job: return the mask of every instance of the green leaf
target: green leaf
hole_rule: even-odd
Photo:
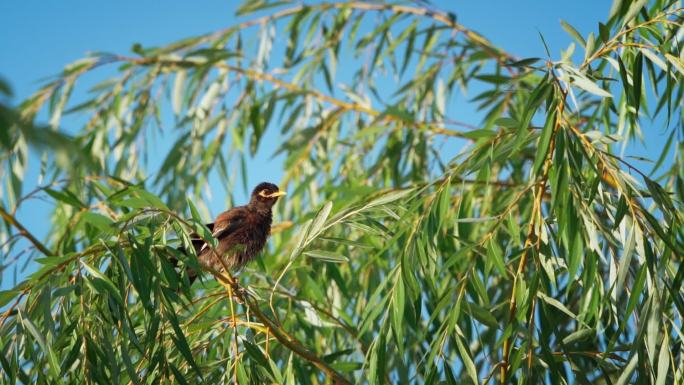
[[[260,349],[256,346],[248,341],[243,341],[246,350],[250,357],[256,360],[258,364],[264,367],[269,367],[268,361]]]
[[[143,199],[148,202],[150,206],[166,211],[170,210],[163,201],[153,194],[143,189],[134,189],[135,193]]]
[[[48,369],[52,377],[52,380],[61,383],[60,376],[61,371],[57,357],[51,347],[47,342],[45,338],[31,321],[20,314],[20,317],[22,325],[33,337],[44,353],[48,364]]]
[[[620,57],[618,55],[617,60],[619,68],[619,72],[621,77],[623,88],[625,92],[626,100],[627,98],[628,103],[632,104],[631,100],[633,95],[633,94],[630,90],[630,84],[628,80],[629,73],[627,71],[625,66]]]
[[[186,338],[179,325],[175,315],[165,309],[165,315],[167,320],[171,325],[175,335],[171,337],[174,342],[174,347],[179,350],[179,351],[185,359],[188,364],[193,368],[198,377],[203,378],[202,372],[200,370],[192,354]]]
[[[582,89],[595,95],[602,97],[606,97],[611,98],[612,94],[600,87],[595,83],[579,73],[576,72],[569,76],[569,83]]]
[[[586,42],[579,32],[572,26],[568,23],[562,20],[560,22],[562,27],[569,33],[577,42],[579,42],[582,47],[586,47]]]
[[[562,303],[556,299],[548,296],[541,292],[537,292],[537,297],[541,299],[548,304],[556,308],[570,317],[575,320],[579,320],[577,316],[572,312]]]
[[[80,264],[95,278],[91,283],[101,292],[110,294],[115,301],[121,306],[124,306],[123,298],[121,294],[114,283],[106,276],[89,264],[82,260],[80,260]]]
[[[174,374],[174,380],[178,381],[181,385],[188,385],[188,383],[185,378],[183,374],[174,366],[176,365],[170,365],[171,370]],[[134,378],[138,376],[136,374],[136,376]]]
[[[3,290],[1,291],[0,292],[0,308],[2,308],[17,297],[21,292],[21,290]]]
[[[648,1],[649,0],[635,0],[630,6],[625,15],[623,19],[623,24],[622,22],[623,27],[627,24],[635,17],[636,17],[640,10],[645,6]]]
[[[641,104],[642,80],[643,59],[643,55],[639,51],[635,58],[632,71],[634,84],[632,90],[633,95],[632,102],[637,114],[638,114],[639,108]]]
[[[642,265],[632,286],[632,288],[625,314],[630,314],[634,309],[639,299],[643,292],[643,288],[646,280],[647,272],[647,265]]]
[[[194,204],[191,199],[188,198],[186,201],[190,210],[192,218],[197,224],[201,234],[204,239],[211,239],[211,233],[202,225],[203,221],[199,212]]]
[[[487,129],[480,129],[476,130],[466,131],[463,136],[469,139],[476,140],[482,138],[489,138],[493,137],[497,135],[497,132]]]
[[[311,240],[317,237],[324,229],[324,225],[332,209],[333,202],[329,201],[320,209],[312,221],[308,231],[307,239],[307,243]]]
[[[596,40],[595,36],[593,32],[590,32],[587,39],[587,44],[585,50],[585,61],[589,60],[589,57],[595,53],[596,49]]]
[[[667,331],[664,336],[663,341],[660,348],[660,352],[658,358],[657,366],[657,370],[656,385],[665,385],[668,378],[669,369],[670,365],[670,354],[669,337]]]
[[[541,168],[546,160],[551,140],[553,135],[556,122],[556,113],[548,113],[545,125],[544,126],[540,135],[534,162],[532,169],[532,175],[539,175]],[[555,105],[551,105],[549,109],[555,108]]]
[[[150,207],[150,206],[148,202],[141,198],[128,198],[130,199],[125,199],[117,201],[116,203],[121,207],[125,207],[133,209],[140,209]]]
[[[618,13],[622,7],[623,5],[624,0],[613,0],[609,13],[609,19],[613,19]]]
[[[101,231],[108,231],[112,229],[113,221],[109,218],[103,215],[89,211],[87,211],[82,213],[81,218],[84,222],[92,225],[97,228]]]
[[[550,59],[551,55],[550,50],[546,41],[542,33],[538,31],[538,33],[539,35],[546,52],[548,58],[549,57]]]
[[[492,328],[499,329],[500,327],[499,323],[495,317],[493,316],[491,311],[485,308],[473,303],[466,303],[465,309],[468,313],[480,322]]]
[[[67,190],[63,192],[56,191],[46,187],[45,192],[52,197],[57,200],[72,206],[79,208],[85,208],[85,206],[74,194]]]
[[[172,98],[172,105],[174,113],[178,116],[180,115],[183,107],[183,93],[185,85],[186,79],[186,71],[182,70],[177,72],[174,81],[173,91]]]
[[[472,359],[471,354],[464,344],[459,335],[455,335],[455,340],[462,360],[467,373],[474,385],[479,383],[477,372],[477,369]],[[458,334],[463,335],[460,331],[457,325]]]
[[[370,351],[368,378],[369,385],[383,384],[384,380],[385,369],[386,339],[385,340],[386,330],[381,330],[378,336],[374,341]],[[384,324],[382,329],[385,329]]]
[[[493,123],[497,126],[514,129],[520,126],[520,123],[515,119],[508,117],[501,117],[503,118],[499,118]],[[492,133],[493,135],[497,133],[490,131],[487,131]]]
[[[619,377],[615,384],[618,385],[624,385],[628,384],[632,376],[632,374],[636,367],[639,361],[639,354],[633,353],[628,363],[621,372]]]
[[[580,341],[584,341],[590,339],[594,339],[596,334],[596,330],[592,328],[588,329],[580,329],[572,333],[565,337],[562,341],[564,345],[570,345],[576,342]]]
[[[396,339],[397,346],[400,356],[404,356],[405,349],[404,348],[404,331],[406,323],[405,324],[404,316],[406,300],[405,295],[405,289],[401,274],[396,274],[396,279],[394,289],[392,293],[391,312],[391,317],[393,332]]]
[[[509,65],[516,67],[529,67],[542,59],[539,58],[525,58],[527,59],[523,59],[510,63]]]
[[[601,40],[604,44],[608,42],[610,39],[610,29],[604,24],[599,22],[599,36]]]
[[[476,76],[476,78],[484,82],[495,84],[504,84],[509,82],[513,79],[511,77],[502,75],[494,74],[488,74],[484,75],[480,75]]]
[[[492,239],[487,243],[487,256],[489,260],[493,262],[495,267],[496,267],[500,274],[504,275],[508,274],[506,269],[503,257],[503,253],[501,249],[495,241],[496,240]]]
[[[308,256],[325,262],[340,263],[344,263],[350,261],[346,256],[340,255],[336,253],[324,250],[308,250],[303,253]]]
[[[364,208],[368,209],[373,207],[385,205],[406,197],[413,192],[413,189],[404,189],[402,190],[392,191],[382,195],[376,198],[365,204]]]

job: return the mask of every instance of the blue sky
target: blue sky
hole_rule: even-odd
[[[9,82],[15,93],[13,102],[18,103],[40,87],[40,80],[58,73],[67,64],[81,58],[91,51],[102,51],[127,54],[135,42],[145,46],[164,45],[179,39],[216,30],[233,24],[239,20],[234,14],[238,1],[212,0],[194,1],[166,0],[99,2],[80,0],[45,1],[33,0],[5,0],[0,3],[0,76]],[[561,18],[573,25],[582,35],[597,31],[598,22],[606,19],[611,4],[609,0],[597,1],[586,0],[564,1],[532,0],[485,0],[432,1],[434,7],[455,13],[460,23],[482,34],[496,45],[519,57],[544,57],[546,53],[538,33],[544,34],[554,60],[560,58],[560,51],[567,48],[572,39],[560,26]],[[278,159],[272,160],[266,148],[267,154],[255,160],[252,165],[255,175],[250,175],[250,185],[262,179],[263,170],[282,170]],[[20,220],[36,229],[37,222],[47,222],[47,217],[35,215],[42,204],[38,202],[33,206],[20,212]],[[463,121],[477,123],[476,114],[464,111]],[[220,202],[210,207],[214,214],[223,209]],[[7,286],[3,278],[0,282],[0,289]],[[662,144],[661,134],[653,142]],[[36,182],[28,179],[26,186]]]

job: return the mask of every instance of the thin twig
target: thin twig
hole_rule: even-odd
[[[41,253],[49,257],[55,254],[51,251],[30,232],[13,216],[6,211],[1,205],[0,207],[0,216],[19,231],[19,233],[35,246]]]

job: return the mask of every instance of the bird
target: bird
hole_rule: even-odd
[[[234,207],[218,215],[213,223],[205,224],[217,241],[215,249],[196,234],[191,234],[191,241],[199,262],[200,268],[218,271],[224,270],[224,265],[232,272],[237,272],[246,264],[257,256],[263,249],[270,234],[272,219],[272,208],[280,197],[286,195],[286,191],[282,191],[274,183],[262,182],[255,187],[251,194],[249,203],[243,206]],[[190,285],[194,282],[199,274],[191,268],[187,268]],[[217,258],[221,258],[222,262]]]

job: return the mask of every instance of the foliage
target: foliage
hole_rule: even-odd
[[[262,0],[248,2],[239,10],[248,20],[224,30],[159,47],[134,46],[132,56],[99,53],[67,66],[61,75],[23,103],[3,138],[2,173],[3,262],[7,264],[26,247],[41,267],[12,290],[0,292],[0,383],[101,384],[281,383],[286,384],[355,383],[665,383],[682,383],[684,240],[682,205],[684,199],[682,10],[678,1],[615,1],[608,20],[586,37],[564,22],[563,26],[576,41],[560,58],[516,58],[457,22],[456,16],[412,3],[365,2],[294,4]],[[269,251],[235,280],[224,274],[189,287],[186,275],[174,272],[169,256],[191,266],[197,261],[176,251],[209,215],[204,202],[208,186],[217,195],[247,185],[247,161],[268,142],[278,142],[288,199],[280,203]],[[17,210],[39,196],[54,203],[48,239],[41,241],[15,217]],[[622,155],[630,142],[665,131],[669,138],[649,170]],[[48,143],[38,150],[43,186],[23,193],[30,145]],[[92,87],[84,100],[71,100],[77,81],[106,67],[116,75]],[[459,91],[468,91],[483,120],[476,127],[458,121]],[[50,127],[17,127],[47,112]],[[61,128],[62,116],[77,116],[68,132]],[[68,143],[35,139],[51,131]]]

